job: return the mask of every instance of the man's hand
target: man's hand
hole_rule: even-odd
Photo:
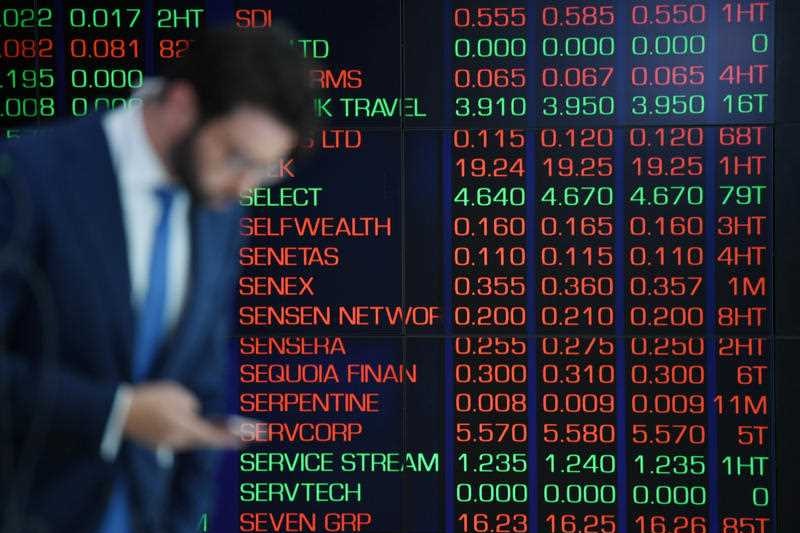
[[[222,425],[212,423],[199,415],[200,403],[194,394],[179,383],[168,381],[157,381],[133,386],[131,403],[124,426],[124,436],[152,448],[165,447],[176,451],[215,448],[239,448],[242,442],[235,434]]]

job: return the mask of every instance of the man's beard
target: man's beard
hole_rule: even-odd
[[[196,140],[201,126],[195,126],[192,130],[185,134],[169,151],[169,166],[175,177],[178,181],[189,193],[193,203],[200,204],[206,203],[207,199],[204,195],[200,187],[200,180],[196,165],[196,157],[195,152]]]

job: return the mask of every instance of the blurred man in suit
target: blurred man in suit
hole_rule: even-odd
[[[239,447],[238,437],[214,416],[223,414],[224,358],[236,284],[239,209],[236,200],[245,189],[276,180],[279,167],[307,132],[314,114],[305,63],[283,29],[258,32],[210,30],[196,41],[191,52],[148,86],[141,105],[65,123],[0,147],[0,289],[0,531],[46,531],[80,533],[194,532],[207,507],[213,478],[214,449]]]

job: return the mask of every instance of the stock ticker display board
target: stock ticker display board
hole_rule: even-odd
[[[796,317],[798,191],[793,183],[796,146],[793,38],[800,20],[791,2],[704,0],[557,1],[375,0],[369,2],[267,1],[3,1],[0,5],[0,119],[4,138],[26,135],[24,127],[140,103],[136,91],[165,65],[191,50],[194,33],[207,25],[232,24],[244,31],[263,31],[278,20],[288,21],[301,36],[294,42],[315,64],[308,81],[322,91],[312,104],[323,127],[304,143],[304,155],[276,167],[284,181],[241,197],[247,211],[238,229],[248,242],[232,260],[241,265],[230,368],[234,407],[254,420],[244,433],[250,444],[225,465],[219,518],[198,517],[200,531],[325,531],[483,533],[790,533],[798,530],[792,495],[797,444]]]

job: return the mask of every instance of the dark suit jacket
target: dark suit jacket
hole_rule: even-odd
[[[34,531],[34,524],[41,521],[52,532],[95,533],[107,502],[115,475],[123,470],[131,481],[133,512],[138,531],[196,532],[202,513],[209,511],[214,454],[203,452],[176,455],[173,469],[159,466],[153,453],[126,442],[113,465],[100,459],[99,447],[117,384],[130,380],[134,314],[132,309],[127,254],[118,189],[99,114],[82,120],[63,123],[45,132],[0,145],[0,483],[0,530],[10,522],[18,524],[8,531]],[[192,254],[191,279],[184,312],[175,331],[157,357],[149,378],[177,380],[199,395],[207,414],[222,413],[225,355],[237,270],[236,261],[238,206],[219,212],[194,205],[191,211]]]

